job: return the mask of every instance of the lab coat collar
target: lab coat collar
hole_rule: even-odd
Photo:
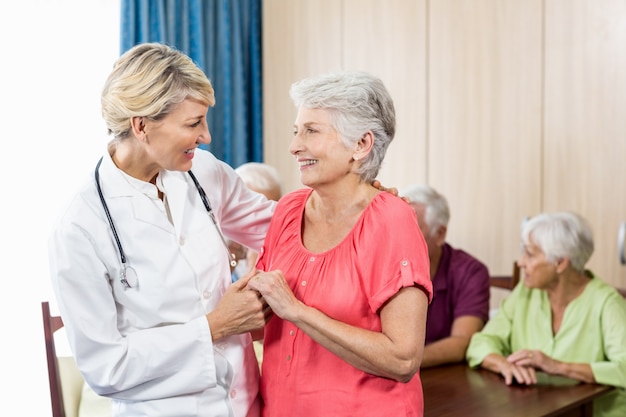
[[[162,171],[157,179],[157,182],[162,190],[166,194],[171,217],[174,227],[178,234],[182,232],[183,226],[184,213],[189,199],[188,195],[191,187],[195,193],[195,188],[189,185],[189,180],[187,172],[180,172]]]
[[[126,180],[121,172],[114,163],[110,154],[106,152],[103,157],[99,171],[101,180],[101,186],[105,199],[113,199],[119,197],[129,197],[134,194],[134,190]]]
[[[154,225],[172,233],[172,227],[167,218],[154,202],[148,197],[133,187],[127,180],[122,172],[114,163],[108,152],[104,155],[100,170],[101,185],[105,199],[111,202],[128,197],[132,206],[132,211],[136,220]],[[168,189],[168,194],[169,198],[179,199],[179,193],[184,193],[185,186],[172,186],[172,190]],[[168,173],[174,176],[179,175],[179,178],[184,173]],[[174,189],[184,188],[181,191]],[[116,219],[114,213],[112,218]],[[180,185],[181,180],[177,181]]]

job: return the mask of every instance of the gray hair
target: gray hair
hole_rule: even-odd
[[[418,204],[423,205],[425,209],[424,220],[433,234],[442,226],[447,226],[450,218],[449,206],[447,200],[444,196],[428,185],[419,185],[413,185],[401,191],[399,195],[408,199],[410,204]]]
[[[264,163],[254,162],[249,162],[239,166],[235,171],[242,179],[247,186],[258,191],[262,190],[268,192],[276,190],[282,196],[282,189],[281,180],[277,170],[272,166]]]
[[[126,52],[117,60],[104,86],[101,97],[102,114],[109,133],[118,140],[129,135],[131,127],[131,118],[136,116],[159,120],[166,116],[176,105],[191,97],[212,107],[215,103],[214,90],[209,80],[203,72],[187,55],[166,45],[157,43],[146,43],[137,45]]]
[[[569,259],[572,267],[582,273],[586,264],[593,252],[594,246],[592,229],[587,221],[578,214],[570,212],[555,212],[553,213],[543,213],[533,217],[524,223],[521,235],[523,244],[528,245],[532,236],[533,243],[541,249],[549,262],[556,262],[565,258]]]
[[[324,109],[330,112],[331,122],[339,134],[343,143],[348,147],[353,147],[368,131],[372,131],[374,138],[374,142],[372,150],[363,160],[360,166],[359,173],[363,181],[370,182],[374,180],[378,174],[387,149],[395,134],[395,110],[392,98],[381,80],[376,77],[364,72],[342,72],[305,79],[293,84],[290,91],[290,95],[296,107],[302,106],[313,109]]]

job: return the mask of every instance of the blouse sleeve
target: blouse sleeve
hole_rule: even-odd
[[[604,341],[606,361],[593,363],[591,365],[592,371],[597,382],[603,384],[626,388],[626,301],[617,292],[608,297],[602,312],[601,321],[600,325],[604,336]]]
[[[432,298],[432,284],[430,280],[430,267],[426,243],[419,228],[415,214],[408,204],[402,200],[394,196],[381,193],[373,202],[369,210],[364,213],[364,218],[355,234],[355,244],[358,254],[358,266],[361,270],[360,275],[364,277],[362,285],[369,296],[371,311],[377,311],[388,300],[403,287],[417,286],[425,292],[430,302]]]
[[[494,353],[507,356],[511,353],[511,346],[510,342],[513,324],[514,313],[520,292],[520,287],[517,287],[507,298],[502,301],[501,306],[495,316],[489,320],[481,331],[474,334],[471,339],[466,354],[466,358],[470,367],[477,367],[483,362],[484,358],[490,354]]]

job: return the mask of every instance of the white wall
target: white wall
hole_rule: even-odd
[[[57,214],[94,167],[107,142],[106,130],[100,116],[100,91],[106,77],[119,53],[119,0],[22,0],[0,2],[0,113],[0,136],[2,147],[0,154],[0,261],[4,271],[0,275],[0,309],[2,329],[2,349],[0,391],[1,415],[11,410],[15,415],[32,416],[51,416],[40,304],[41,300],[52,300],[53,310],[57,312],[49,279],[47,255],[47,238]]]

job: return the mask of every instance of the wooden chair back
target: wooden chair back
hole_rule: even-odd
[[[42,302],[42,313],[48,372],[51,399],[52,413],[52,417],[65,417],[66,415],[64,407],[62,390],[61,385],[61,381],[55,345],[54,333],[63,327],[63,322],[61,316],[52,316],[50,312],[49,302]]]
[[[513,262],[512,275],[490,276],[490,286],[510,290],[512,290],[516,286],[520,279],[520,268],[515,260]]]

